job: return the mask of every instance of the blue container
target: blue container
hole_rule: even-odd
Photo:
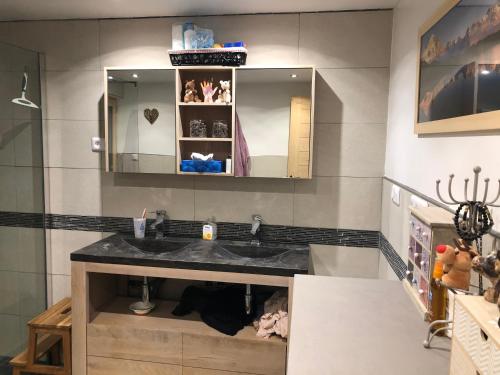
[[[181,168],[180,168],[182,172],[215,173],[222,173],[222,161],[218,160],[203,161],[199,160],[182,160],[181,164]]]

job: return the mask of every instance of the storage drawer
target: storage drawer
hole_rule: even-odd
[[[461,345],[471,358],[475,366],[480,372],[482,374],[488,374],[490,364],[491,344],[492,344],[484,334],[480,327],[460,303],[455,303],[454,339],[458,340]]]
[[[275,340],[253,339],[236,339],[231,337],[183,334],[183,366],[218,370],[222,370],[255,374],[270,375],[284,375],[286,363],[286,347],[285,343]]]
[[[471,360],[467,354],[462,348],[460,344],[456,340],[452,340],[452,347],[450,365],[450,375],[476,375],[477,373],[475,368]]]
[[[492,342],[491,345],[491,362],[489,372],[489,374],[494,375],[500,375],[500,348],[496,344]]]
[[[88,356],[87,359],[87,375],[140,375],[144,374],[151,375],[182,375],[182,367],[178,365],[172,365],[160,363],[146,362],[131,360],[107,358],[100,357]]]
[[[431,235],[431,230],[428,226],[423,223],[418,219],[412,215],[410,221],[410,229],[412,236],[418,240],[430,251]]]
[[[183,370],[182,375],[253,375],[255,374],[237,372],[229,371],[206,369],[187,367],[183,367]]]
[[[91,324],[90,323],[87,328],[87,348],[88,355],[93,355],[103,357],[130,359],[141,361],[174,364],[182,364],[182,332],[155,330],[151,330],[130,326]]]

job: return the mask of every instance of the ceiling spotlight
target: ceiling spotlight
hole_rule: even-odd
[[[113,80],[114,79],[113,76],[109,75],[108,78],[108,80]]]
[[[488,70],[485,69],[481,71],[481,74],[484,75],[489,75],[491,72]]]
[[[291,78],[297,78],[297,74],[291,74],[291,76],[290,74]]]
[[[139,77],[138,74],[134,73],[132,75],[133,78],[137,79]]]

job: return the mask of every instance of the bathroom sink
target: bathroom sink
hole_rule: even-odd
[[[179,241],[180,242],[164,239],[166,240],[158,239],[146,239],[126,238],[124,239],[129,245],[133,246],[143,252],[152,253],[162,253],[173,252],[181,249],[188,245],[188,243]]]
[[[279,247],[271,247],[263,245],[258,246],[256,245],[223,245],[224,249],[237,256],[249,258],[269,258],[285,253],[290,249]]]

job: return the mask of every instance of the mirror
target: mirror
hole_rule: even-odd
[[[250,159],[249,177],[300,178],[311,178],[312,146],[313,96],[314,68],[280,68],[272,69],[242,68],[236,70],[236,111],[241,129],[241,133],[245,138]]]
[[[175,69],[122,70],[118,69],[111,69],[106,71],[107,79],[107,112],[106,116],[108,160],[109,170],[113,172],[151,173],[176,174],[176,154],[175,119],[176,115],[175,96]]]

